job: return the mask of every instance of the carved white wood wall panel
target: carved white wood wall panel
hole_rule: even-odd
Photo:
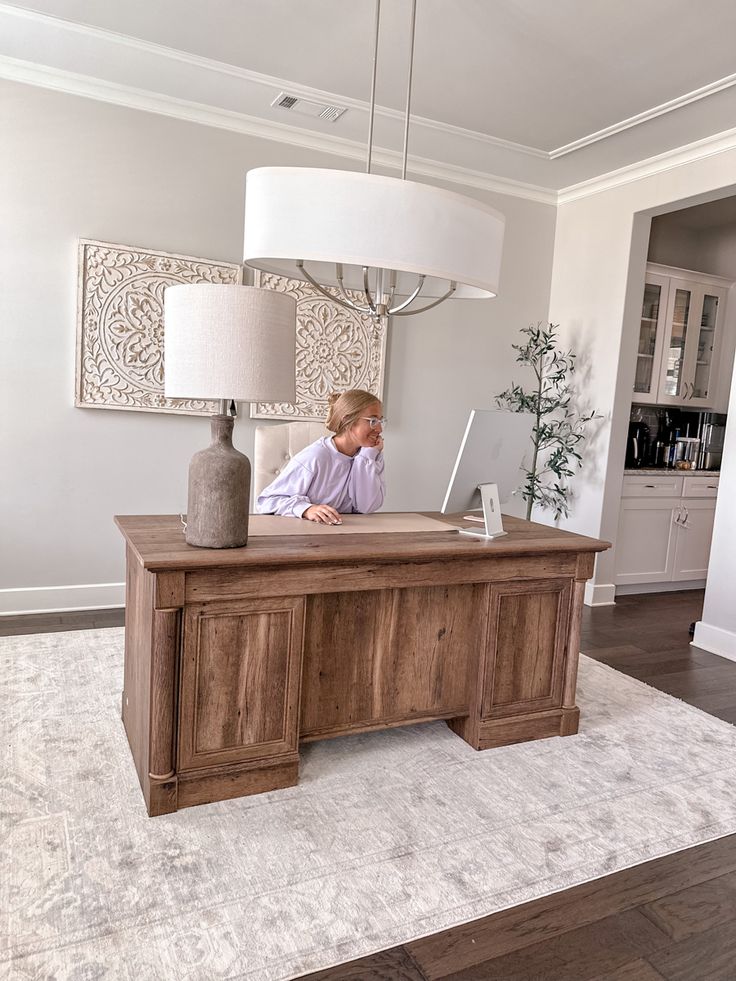
[[[296,359],[296,403],[261,402],[251,405],[251,417],[261,419],[276,418],[284,420],[325,420],[328,396],[333,392],[359,388],[372,392],[382,399],[383,395],[387,325],[385,317],[378,324],[371,318],[350,310],[326,299],[307,283],[268,273],[255,273],[255,285],[294,295],[297,301]],[[348,291],[348,296],[357,303],[364,302],[363,294]]]
[[[76,406],[207,415],[217,411],[218,402],[200,400],[168,399],[164,397],[163,299],[166,286],[182,283],[236,284],[241,282],[241,267],[237,265],[89,240],[79,240],[78,320],[76,363]]]

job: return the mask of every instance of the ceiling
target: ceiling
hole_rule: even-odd
[[[706,7],[687,0],[652,0],[623,7],[618,0],[418,0],[415,50],[411,152],[423,160],[548,189],[567,187],[733,129],[736,122],[736,4],[731,0],[710,0]],[[97,98],[112,86],[194,104],[278,126],[292,126],[334,143],[352,142],[355,156],[366,135],[375,0],[36,0],[0,3],[0,75],[41,84],[54,75],[70,90],[73,75],[98,81]],[[390,167],[401,146],[401,113],[405,94],[411,0],[383,0],[377,93],[377,143],[388,152],[382,163]],[[348,112],[333,124],[270,107],[280,88],[348,104]],[[30,66],[44,66],[35,78]]]

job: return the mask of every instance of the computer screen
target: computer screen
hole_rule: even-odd
[[[535,417],[529,413],[516,413],[502,410],[475,409],[471,410],[441,510],[443,514],[452,513],[480,507],[479,484],[496,483],[501,504],[509,500],[513,492],[524,483],[522,464],[525,458],[529,458],[532,450],[531,437]]]

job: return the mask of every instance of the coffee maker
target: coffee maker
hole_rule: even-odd
[[[625,468],[638,468],[646,465],[649,459],[650,439],[650,428],[643,420],[632,420],[629,425],[625,462]]]

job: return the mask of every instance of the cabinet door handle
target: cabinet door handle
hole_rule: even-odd
[[[685,517],[683,521],[681,523],[681,527],[685,528],[689,527],[688,523],[689,519],[689,512],[687,508],[688,507],[683,506],[685,513]]]
[[[718,489],[718,485],[707,485],[707,489]]]

